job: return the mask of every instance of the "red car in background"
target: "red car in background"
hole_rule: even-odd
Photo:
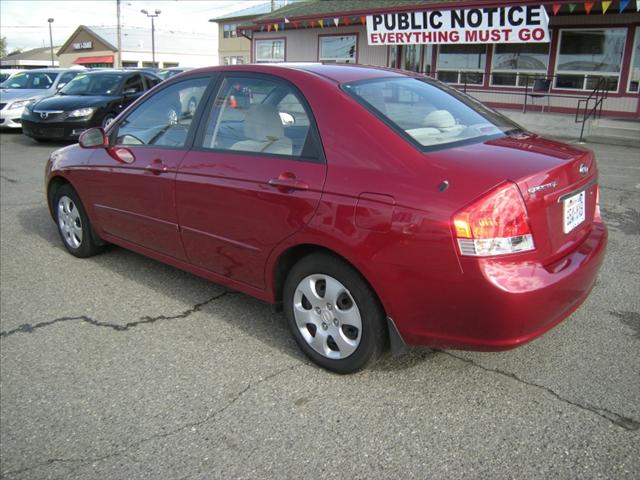
[[[377,358],[389,345],[393,351],[406,344],[458,349],[499,350],[512,348],[538,337],[573,312],[588,297],[604,257],[607,233],[599,212],[596,162],[591,151],[528,134],[504,117],[467,96],[425,77],[377,68],[319,65],[249,65],[193,70],[168,80],[123,112],[106,131],[97,127],[84,133],[78,144],[53,152],[46,169],[47,199],[67,251],[81,258],[96,254],[108,241],[283,307],[295,339],[305,354],[322,367],[341,373],[356,371]],[[197,103],[178,117],[166,113],[187,90]]]

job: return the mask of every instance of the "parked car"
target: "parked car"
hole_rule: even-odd
[[[57,91],[79,74],[81,70],[71,69],[35,69],[21,72],[13,75],[0,85],[0,127],[13,128],[22,128],[21,119],[23,111],[26,105],[36,100],[54,95]]]
[[[178,74],[192,69],[193,68],[185,67],[169,67],[171,68],[167,68],[160,70],[156,73],[162,80],[166,80]]]
[[[107,127],[121,111],[151,88],[162,81],[152,74],[136,71],[112,70],[99,70],[84,73],[76,77],[54,96],[29,104],[22,115],[23,133],[37,140],[76,140],[83,131],[94,126]],[[175,108],[176,118],[181,107],[177,101]]]
[[[46,168],[47,200],[66,250],[79,258],[97,254],[108,241],[180,268],[282,307],[293,336],[304,353],[319,365],[342,374],[364,367],[389,347],[397,352],[404,344],[475,350],[501,350],[516,347],[545,333],[580,306],[593,287],[605,253],[608,233],[600,215],[597,164],[591,151],[530,134],[476,100],[429,78],[385,69],[334,65],[232,65],[196,70],[164,82],[121,115],[106,129],[88,129],[77,144],[52,153]],[[184,90],[199,91],[195,115],[184,113],[175,121],[166,116]],[[247,102],[238,102],[233,96],[242,91],[252,92]]]

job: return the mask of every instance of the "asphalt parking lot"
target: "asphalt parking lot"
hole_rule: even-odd
[[[296,346],[281,314],[274,314],[266,304],[120,248],[109,248],[104,254],[82,261],[65,252],[44,203],[43,171],[46,158],[56,145],[38,144],[19,133],[0,134],[1,313],[0,318],[0,478],[15,479],[400,478],[582,478],[640,478],[640,149],[592,144],[600,163],[601,202],[610,233],[607,257],[595,289],[581,309],[543,337],[516,350],[500,353],[478,353],[416,349],[401,358],[389,358],[369,370],[350,376],[333,375],[308,363]]]

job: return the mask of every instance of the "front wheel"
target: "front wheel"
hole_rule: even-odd
[[[378,358],[384,350],[386,343],[385,316],[377,297],[362,276],[352,266],[332,255],[321,252],[304,258],[295,265],[287,277],[284,288],[284,307],[289,326],[296,341],[304,353],[317,364],[329,370],[339,373],[351,373],[361,369]]]
[[[59,233],[65,247],[71,254],[77,257],[84,258],[97,254],[101,249],[94,239],[90,222],[78,195],[70,185],[63,185],[54,193],[52,205]]]
[[[103,118],[102,125],[103,129],[104,129],[108,128],[111,123],[115,120],[116,116],[113,114],[108,114]]]

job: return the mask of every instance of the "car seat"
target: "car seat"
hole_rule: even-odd
[[[284,136],[284,128],[278,112],[273,106],[264,104],[255,104],[250,107],[245,116],[244,123],[244,135],[247,139],[234,143],[229,149],[234,150],[268,153],[287,155],[292,155],[292,143],[290,139]]]

